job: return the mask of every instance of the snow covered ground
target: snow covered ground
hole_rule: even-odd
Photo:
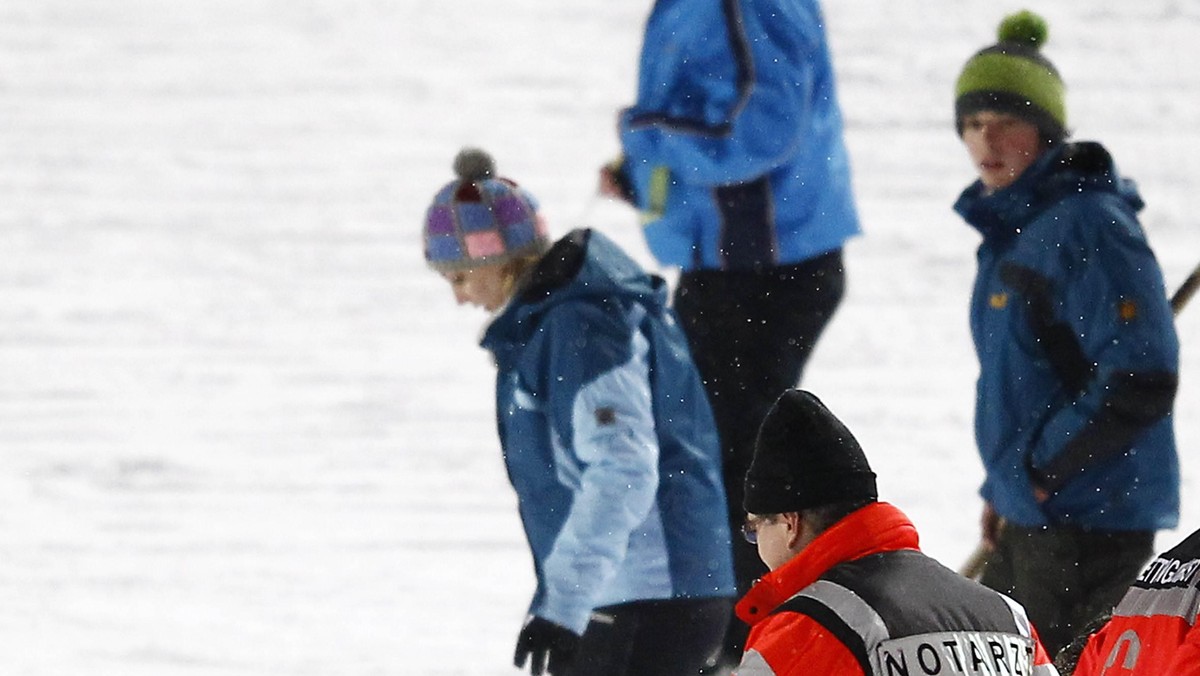
[[[632,212],[592,197],[596,166],[615,154],[614,111],[632,98],[640,27],[651,0],[484,1],[478,0],[5,0],[0,5],[0,674],[21,676],[504,675],[533,578],[494,438],[488,359],[474,344],[484,316],[455,306],[447,288],[422,264],[419,233],[423,211],[461,144],[480,144],[540,199],[556,233],[587,223],[610,233],[650,266]],[[964,59],[993,39],[999,18],[1022,5],[1011,0],[829,0],[827,10],[866,234],[848,247],[849,295],[812,362],[806,382],[856,431],[881,477],[881,493],[915,518],[928,552],[956,567],[975,543],[980,471],[970,436],[974,366],[964,317],[976,238],[948,208],[972,173],[951,127],[951,85]],[[1147,198],[1144,223],[1172,287],[1200,260],[1200,75],[1200,6],[1192,0],[1048,0],[1036,4],[1052,24],[1048,54],[1065,74],[1076,137],[1104,140]],[[1200,307],[1178,321],[1185,357],[1176,417],[1185,474],[1183,527],[1159,537],[1163,545],[1200,526]]]

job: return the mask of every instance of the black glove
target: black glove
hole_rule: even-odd
[[[580,639],[578,635],[566,628],[534,615],[523,628],[519,635],[514,656],[514,665],[519,668],[524,668],[527,657],[531,656],[530,671],[533,676],[540,676],[544,673],[563,675],[572,659]]]

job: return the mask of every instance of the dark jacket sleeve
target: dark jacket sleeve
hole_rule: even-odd
[[[1105,205],[1104,199],[1082,200],[1077,213],[1080,237],[1068,245],[1076,250],[1061,279],[1048,282],[1034,278],[1023,281],[1027,285],[1048,284],[1046,289],[1032,288],[1031,299],[1045,296],[1044,307],[1029,311],[1033,332],[1064,384],[1064,394],[1058,406],[1050,411],[1032,443],[1028,457],[1032,476],[1044,488],[1053,492],[1091,464],[1103,462],[1128,451],[1142,433],[1171,412],[1177,387],[1178,343],[1158,264],[1130,214]]]

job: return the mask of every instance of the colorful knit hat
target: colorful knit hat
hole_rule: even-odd
[[[540,254],[547,250],[550,242],[543,224],[537,215],[537,204],[533,197],[511,180],[496,176],[494,160],[485,151],[465,147],[455,158],[453,168],[459,178],[445,185],[436,195],[426,214],[424,233],[425,257],[431,268],[442,272],[486,265],[499,265],[524,256]]]
[[[1067,137],[1067,121],[1063,81],[1054,65],[1040,53],[1040,47],[1048,40],[1048,25],[1042,17],[1026,10],[1008,16],[1000,23],[998,31],[999,42],[976,53],[965,65],[955,85],[955,115],[957,132],[962,136],[964,116],[984,110],[1015,114],[1037,125],[1044,139],[1059,142]]]

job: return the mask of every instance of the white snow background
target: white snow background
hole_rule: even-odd
[[[540,200],[556,235],[584,223],[604,230],[652,267],[631,210],[593,197],[597,166],[616,154],[615,112],[633,99],[640,30],[651,0],[445,0],[4,0],[0,5],[0,674],[7,676],[512,675],[511,649],[534,579],[495,439],[489,359],[475,344],[484,314],[455,306],[448,287],[424,267],[419,236],[423,212],[462,144],[480,144]],[[977,238],[949,208],[974,175],[951,125],[951,87],[964,59],[993,40],[1000,18],[1023,4],[1012,0],[827,0],[826,8],[865,233],[847,248],[849,294],[813,358],[804,385],[822,397],[859,437],[880,477],[881,493],[916,520],[927,552],[956,567],[976,543],[980,470],[971,435],[974,364],[965,317]],[[1200,259],[1200,74],[1200,5],[1192,0],[1050,0],[1032,3],[1051,23],[1047,54],[1065,75],[1075,138],[1103,140],[1146,197],[1143,223],[1173,288]],[[1176,421],[1185,473],[1182,529],[1159,535],[1162,547],[1200,524],[1200,307],[1178,320],[1184,355]]]

